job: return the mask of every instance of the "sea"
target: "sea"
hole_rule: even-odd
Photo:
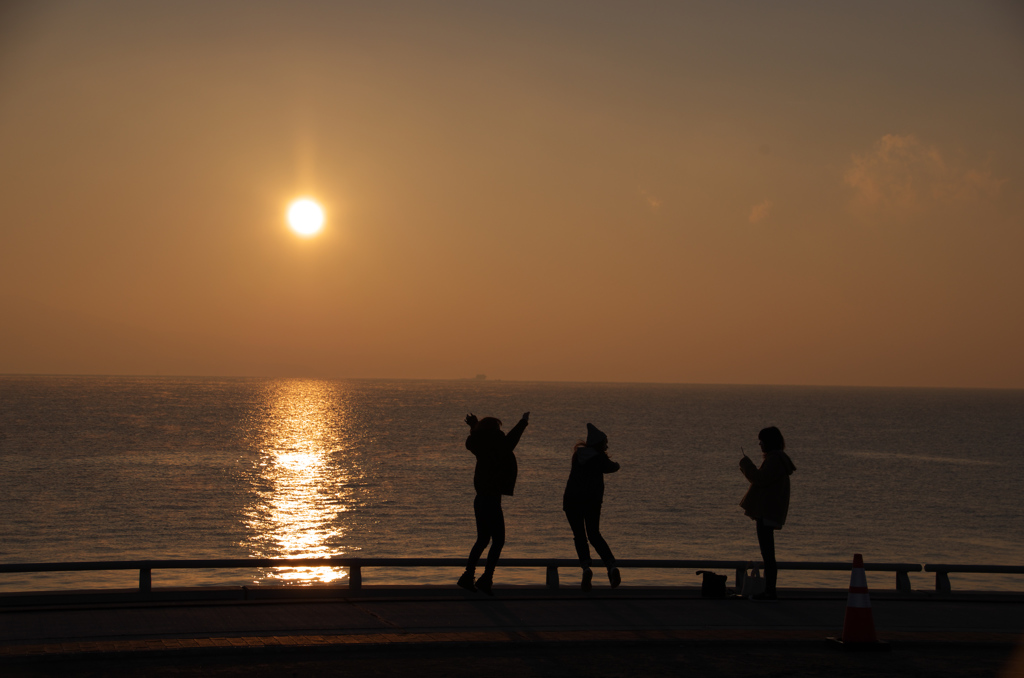
[[[476,536],[472,508],[474,457],[465,449],[466,413],[500,418],[508,431],[527,410],[531,421],[516,451],[520,469],[514,496],[503,498],[508,537],[503,556],[575,558],[572,537],[560,506],[573,446],[592,422],[609,436],[609,454],[622,468],[607,478],[601,530],[618,558],[760,560],[753,523],[737,505],[748,486],[737,464],[744,452],[759,462],[757,431],[778,425],[795,464],[789,520],[776,538],[779,561],[849,561],[858,552],[869,562],[1024,565],[1024,390],[995,390],[593,383],[533,383],[486,380],[421,381],[0,375],[0,563],[271,557],[465,557]],[[346,584],[344,568],[154,570],[153,586]],[[138,571],[0,574],[0,592],[137,586]],[[364,569],[363,584],[453,584],[460,572],[452,568]],[[953,590],[1024,591],[1024,575],[951,575]],[[624,570],[624,584],[697,585],[700,579],[690,570]],[[782,571],[779,586],[845,588],[848,572]],[[543,569],[498,567],[495,586],[544,582]],[[869,571],[868,586],[892,589],[895,575]],[[933,589],[934,574],[910,574],[914,589]],[[575,582],[579,572],[561,570],[563,584]]]

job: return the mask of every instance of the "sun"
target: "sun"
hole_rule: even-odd
[[[324,222],[324,213],[321,207],[313,200],[309,198],[303,198],[295,201],[290,205],[287,215],[288,222],[293,231],[301,236],[308,237],[315,235],[321,230]]]

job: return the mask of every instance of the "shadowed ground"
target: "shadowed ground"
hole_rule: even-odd
[[[769,676],[834,676],[840,678],[859,676],[985,677],[1011,675],[1007,666],[1013,648],[987,645],[904,646],[887,653],[850,653],[819,643],[789,643],[775,647],[728,642],[708,644],[677,643],[632,645],[581,645],[539,644],[516,646],[366,648],[251,655],[241,653],[213,656],[187,656],[84,658],[5,665],[2,672],[9,676],[234,676],[261,677],[339,675],[367,678],[398,675],[419,678],[450,676],[454,678],[594,676],[598,678],[637,676],[695,676],[720,677]],[[1023,675],[1018,664],[1014,677]]]
[[[69,604],[67,597],[50,599],[49,603],[0,607],[0,672],[5,676],[100,675],[177,676],[403,675],[418,678],[438,676],[842,676],[1024,676],[1024,660],[1011,661],[1024,627],[1024,597],[1009,594],[936,596],[927,592],[873,594],[873,615],[879,636],[889,642],[890,652],[849,652],[828,643],[825,638],[842,634],[846,592],[788,591],[780,603],[701,599],[693,589],[637,589],[598,590],[588,596],[572,590],[553,592],[527,587],[499,590],[495,599],[448,588],[369,588],[355,595],[333,591],[302,591],[308,598],[296,601],[289,592],[265,591],[249,600],[175,600],[110,603]]]

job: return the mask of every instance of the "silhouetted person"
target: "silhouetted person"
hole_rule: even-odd
[[[573,533],[575,547],[583,572],[581,587],[585,591],[591,591],[593,577],[588,539],[594,547],[607,569],[611,586],[615,589],[621,582],[621,576],[610,548],[600,532],[600,520],[604,489],[604,474],[617,472],[621,466],[607,456],[608,440],[605,434],[588,422],[587,427],[588,432],[586,441],[580,441],[574,446],[570,473],[563,496],[563,509]]]
[[[474,479],[475,496],[474,509],[477,532],[477,539],[471,550],[465,571],[458,581],[459,586],[468,590],[480,590],[492,596],[493,574],[505,541],[505,525],[501,502],[501,495],[513,495],[517,474],[517,463],[514,450],[528,424],[529,412],[525,412],[518,423],[506,435],[501,429],[501,421],[493,416],[478,420],[474,414],[468,414],[465,420],[472,430],[466,441],[466,446],[477,458]],[[491,543],[486,562],[484,574],[474,582],[476,564],[489,541]]]
[[[769,600],[777,599],[776,587],[778,571],[775,553],[774,532],[784,525],[788,512],[790,497],[790,475],[797,469],[784,450],[786,444],[780,430],[774,426],[760,430],[758,437],[763,457],[760,467],[756,467],[753,461],[744,454],[740,461],[740,468],[751,485],[740,503],[746,515],[756,521],[756,532],[764,565],[766,589],[763,593],[754,595],[754,599]]]

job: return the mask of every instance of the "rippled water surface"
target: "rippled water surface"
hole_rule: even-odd
[[[747,486],[737,467],[741,446],[752,454],[760,427],[778,425],[796,466],[790,520],[777,538],[779,560],[848,560],[858,551],[869,561],[1010,564],[1024,563],[1024,516],[1019,479],[1024,476],[1024,391],[477,382],[355,381],[0,376],[0,563],[175,558],[317,557],[335,555],[465,557],[474,538],[472,507],[473,456],[464,448],[466,412],[497,416],[509,427],[528,409],[532,421],[517,451],[521,471],[514,498],[505,498],[509,557],[575,557],[560,501],[572,447],[590,420],[610,435],[610,454],[623,468],[608,479],[602,530],[619,558],[759,559],[753,525],[736,505]],[[156,570],[153,585],[329,582],[347,577],[342,569],[296,567],[271,570]],[[0,590],[135,585],[137,571],[0,576]],[[364,582],[450,583],[457,571],[364,571]],[[1024,576],[952,576],[954,588],[1024,589]],[[846,586],[845,574],[783,572],[779,584]],[[692,572],[629,571],[626,583],[698,583]],[[508,583],[542,582],[543,571],[504,568],[495,579]],[[869,574],[869,584],[891,588],[890,575]],[[931,575],[911,575],[915,588],[931,588]]]

